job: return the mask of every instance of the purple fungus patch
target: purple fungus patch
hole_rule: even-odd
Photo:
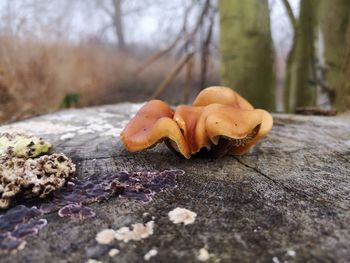
[[[162,191],[166,188],[176,188],[176,177],[184,174],[184,171],[180,170],[166,170],[162,172],[140,172],[130,173],[123,183],[126,185],[125,189],[123,193],[121,193],[121,197],[133,199],[145,202],[151,201],[153,196],[157,193]]]
[[[42,215],[41,211],[35,207],[28,208],[28,207],[21,205],[19,205],[9,210],[4,214],[0,216],[0,233],[1,233],[14,230],[16,226],[24,223],[27,222],[31,219]]]
[[[84,206],[83,206],[80,204],[70,204],[63,207],[59,210],[58,215],[61,217],[69,217],[75,219],[84,220],[82,219],[90,218],[95,216],[95,214],[91,208]]]
[[[33,219],[28,223],[18,225],[14,231],[12,231],[11,235],[17,238],[22,238],[28,235],[34,235],[38,233],[40,229],[41,229],[47,225],[47,220],[45,219]]]
[[[8,232],[4,234],[0,234],[0,254],[5,253],[15,252],[19,250],[23,249],[26,243],[24,240],[13,237],[11,236],[12,235]]]
[[[49,203],[45,203],[41,204],[39,208],[42,213],[45,214],[51,213],[57,211],[59,208],[56,204],[48,202]]]
[[[46,219],[40,218],[42,215],[58,211],[59,216],[82,220],[83,219],[94,217],[95,213],[91,208],[84,206],[91,203],[104,201],[117,196],[143,202],[148,202],[152,200],[153,196],[167,188],[176,188],[176,177],[184,174],[183,170],[166,170],[161,172],[156,171],[150,172],[122,172],[96,177],[92,177],[81,179],[73,178],[63,187],[52,192],[50,200],[40,205],[40,209],[33,207],[30,208],[22,205],[19,205],[10,209],[4,214],[0,216],[0,253],[6,253],[15,252],[24,248],[26,243],[24,237],[37,234],[47,223]]]
[[[132,199],[139,201],[147,202],[151,201],[153,196],[157,193],[162,191],[166,188],[176,188],[176,177],[184,174],[184,171],[180,170],[166,170],[162,172],[122,172],[96,177],[92,177],[81,179],[73,179],[64,187],[53,192],[52,203],[55,205],[44,204],[40,207],[44,211],[53,211],[54,207],[61,208],[70,204],[91,204],[89,203],[104,201],[116,196]]]
[[[24,238],[29,235],[34,235],[38,233],[40,229],[47,225],[47,219],[41,219],[37,218],[43,215],[43,214],[40,210],[35,207],[28,208],[27,206],[19,205],[9,210],[4,214],[0,216],[0,253],[7,253],[16,251],[24,248],[25,244]]]

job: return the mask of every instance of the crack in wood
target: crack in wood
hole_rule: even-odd
[[[233,156],[239,163],[248,168],[253,170],[264,177],[276,184],[284,188],[287,192],[291,192],[300,196],[304,198],[308,197],[314,199],[314,196],[308,194],[303,192],[300,192],[295,189],[291,188],[276,180],[272,178],[268,175],[264,173],[257,168],[249,165],[244,162],[237,157],[235,156]]]
[[[301,192],[296,189],[289,187],[282,183],[272,178],[268,175],[257,168],[249,165],[244,162],[236,156],[233,156],[239,163],[248,168],[252,170],[253,170],[267,179],[271,181],[275,184],[282,187],[288,192],[290,192],[299,196],[303,198],[308,199],[312,201],[317,201],[318,204],[322,203],[326,203],[331,205],[332,206],[339,208],[343,210],[347,210],[348,208],[347,207],[337,203],[327,200],[324,198],[315,198],[312,194],[304,193],[306,192]],[[336,199],[340,198],[329,193],[325,193],[322,189],[317,188],[317,190],[335,199]]]

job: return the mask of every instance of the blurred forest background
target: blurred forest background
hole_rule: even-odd
[[[161,98],[172,104],[187,103],[202,89],[208,86],[221,84],[232,87],[252,102],[254,106],[280,112],[294,112],[309,107],[328,110],[335,109],[340,112],[350,109],[350,0],[344,0],[131,0],[0,0],[0,122],[7,122],[68,107],[79,107],[127,101],[144,101],[151,98]]]

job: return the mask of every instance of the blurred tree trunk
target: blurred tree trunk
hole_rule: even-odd
[[[288,112],[294,112],[297,107],[303,107],[314,106],[316,102],[316,94],[315,63],[315,51],[314,47],[317,25],[317,0],[302,0],[300,3],[300,14],[299,19],[292,23],[294,30],[293,46],[288,56],[285,89],[284,93],[285,99],[285,110]]]
[[[120,50],[125,51],[126,49],[126,45],[124,35],[124,30],[122,20],[122,13],[121,4],[122,0],[112,0],[114,11],[113,22],[116,34],[118,41],[118,48],[119,46]]]
[[[334,105],[337,110],[341,112],[346,110],[350,110],[350,23],[348,23],[348,26],[346,36],[346,40],[345,44],[346,48],[342,72],[343,72],[343,76],[335,87],[336,91],[336,95]]]
[[[219,4],[221,37],[220,38],[221,68],[222,84],[233,88],[252,103],[256,107],[271,110],[275,110],[275,79],[273,65],[274,60],[270,28],[268,0],[220,0]]]
[[[326,70],[327,86],[333,96],[330,97],[333,105],[337,110],[342,111],[350,108],[350,67],[348,59],[349,59],[350,31],[350,0],[323,0],[321,4],[321,16],[320,21],[324,39],[325,52],[324,53]]]

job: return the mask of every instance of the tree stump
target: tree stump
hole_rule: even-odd
[[[121,171],[160,171],[168,169],[180,169],[186,172],[177,178],[177,188],[157,193],[151,202],[145,203],[118,197],[89,205],[96,213],[96,217],[83,220],[75,220],[59,217],[56,212],[44,216],[49,222],[37,235],[26,238],[27,244],[24,249],[14,254],[1,255],[1,262],[85,262],[91,258],[106,262],[142,262],[146,253],[154,247],[159,253],[150,260],[156,262],[196,262],[199,249],[206,247],[210,254],[210,262],[350,262],[350,119],[338,117],[323,117],[274,114],[274,129],[250,153],[243,156],[228,156],[218,159],[195,157],[188,160],[170,151],[163,145],[138,153],[130,153],[124,149],[118,137],[121,130],[141,105],[127,103],[93,108],[65,110],[0,127],[0,132],[9,131],[23,132],[43,137],[54,145],[52,152],[63,152],[77,164],[77,177],[100,176]],[[154,234],[147,239],[125,243],[117,241],[111,246],[98,244],[95,239],[96,233],[106,228],[117,229],[138,222],[145,222],[154,216]],[[187,225],[175,225],[168,219],[168,212],[177,207],[186,208],[198,214],[195,223]],[[108,252],[114,246],[121,252],[114,257],[109,257]]]

